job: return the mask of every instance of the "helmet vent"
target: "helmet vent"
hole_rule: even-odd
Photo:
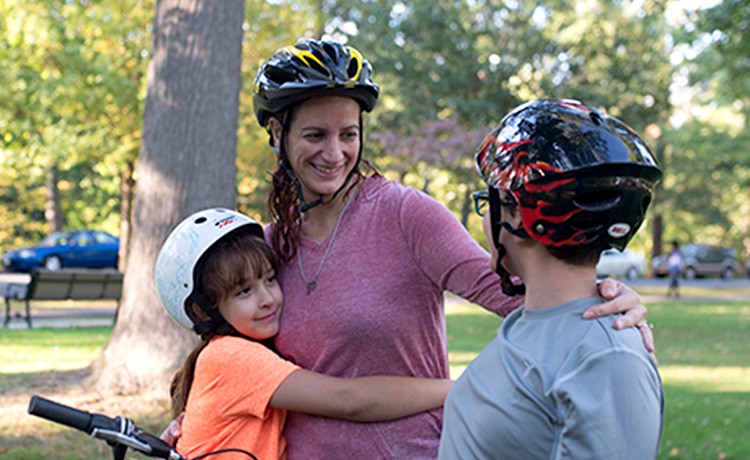
[[[337,48],[331,44],[324,41],[323,48],[324,51],[327,55],[332,57],[334,61],[338,61],[338,55]]]
[[[304,62],[307,66],[320,74],[327,76],[330,76],[331,74],[329,70],[315,59],[305,59]]]
[[[604,122],[599,112],[595,111],[592,110],[589,115],[590,118],[595,125],[600,126],[604,124]]]
[[[296,79],[295,75],[286,70],[278,68],[269,67],[266,71],[266,78],[275,83],[279,85],[289,82],[295,81]]]
[[[572,199],[575,205],[580,208],[590,212],[598,212],[611,210],[617,206],[621,199],[621,193],[618,191],[601,191],[577,195]]]
[[[359,67],[358,63],[355,59],[351,59],[349,63],[347,70],[347,74],[350,79],[354,79],[357,75]]]
[[[203,216],[199,216],[194,222],[196,224],[202,224],[206,222],[207,220],[207,218]]]

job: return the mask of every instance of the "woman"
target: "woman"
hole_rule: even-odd
[[[443,295],[445,289],[502,316],[521,304],[522,298],[505,296],[497,287],[499,278],[489,267],[489,257],[446,208],[419,191],[385,179],[374,171],[367,177],[359,168],[371,169],[362,158],[362,113],[371,111],[380,91],[370,77],[371,67],[355,49],[336,42],[303,39],[293,47],[283,48],[261,66],[255,80],[254,109],[260,124],[267,129],[279,160],[268,202],[274,222],[267,228],[267,238],[280,260],[278,275],[287,300],[275,344],[282,354],[304,368],[343,378],[379,374],[445,378],[449,374]],[[390,422],[358,424],[291,412],[285,429],[289,458],[436,458],[443,411],[437,410]],[[645,322],[645,309],[630,289],[615,300],[591,309],[585,316],[590,317],[628,310],[615,326],[621,328],[637,324],[650,350],[652,337]],[[602,296],[611,300],[624,286],[609,281],[600,287]]]

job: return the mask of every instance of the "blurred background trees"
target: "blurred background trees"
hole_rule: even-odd
[[[265,199],[274,159],[267,145],[267,135],[255,122],[251,100],[253,79],[259,63],[276,49],[304,36],[341,38],[360,49],[375,67],[375,78],[383,89],[380,105],[366,120],[366,153],[383,174],[423,189],[445,204],[480,238],[479,220],[469,217],[468,193],[479,186],[471,158],[477,143],[505,112],[524,100],[542,97],[575,97],[602,108],[628,122],[648,140],[666,171],[648,222],[632,245],[641,252],[660,253],[664,240],[697,241],[731,245],[745,258],[750,257],[750,141],[747,128],[750,111],[750,3],[738,0],[702,2],[663,1],[394,0],[351,2],[334,0],[246,0],[236,167],[237,207],[255,217],[266,220]],[[0,250],[36,241],[54,229],[89,226],[109,230],[129,241],[133,194],[138,182],[136,160],[142,140],[146,69],[150,55],[155,0],[90,1],[0,0],[0,133]]]

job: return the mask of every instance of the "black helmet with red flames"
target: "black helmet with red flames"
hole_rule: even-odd
[[[476,165],[481,176],[490,187],[508,192],[517,202],[523,228],[518,231],[545,245],[557,247],[593,244],[623,249],[641,225],[653,196],[654,186],[662,178],[662,173],[644,142],[624,122],[575,100],[538,100],[521,105],[504,117],[498,126],[485,138],[476,154]]]

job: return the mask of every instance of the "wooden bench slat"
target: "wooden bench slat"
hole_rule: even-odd
[[[31,278],[25,290],[21,285],[11,285],[4,294],[6,307],[5,325],[7,326],[10,320],[10,299],[24,301],[26,305],[26,321],[31,328],[30,301],[35,300],[118,300],[118,308],[122,291],[123,273],[116,271],[80,271],[72,270],[50,271],[41,270],[32,273]]]

